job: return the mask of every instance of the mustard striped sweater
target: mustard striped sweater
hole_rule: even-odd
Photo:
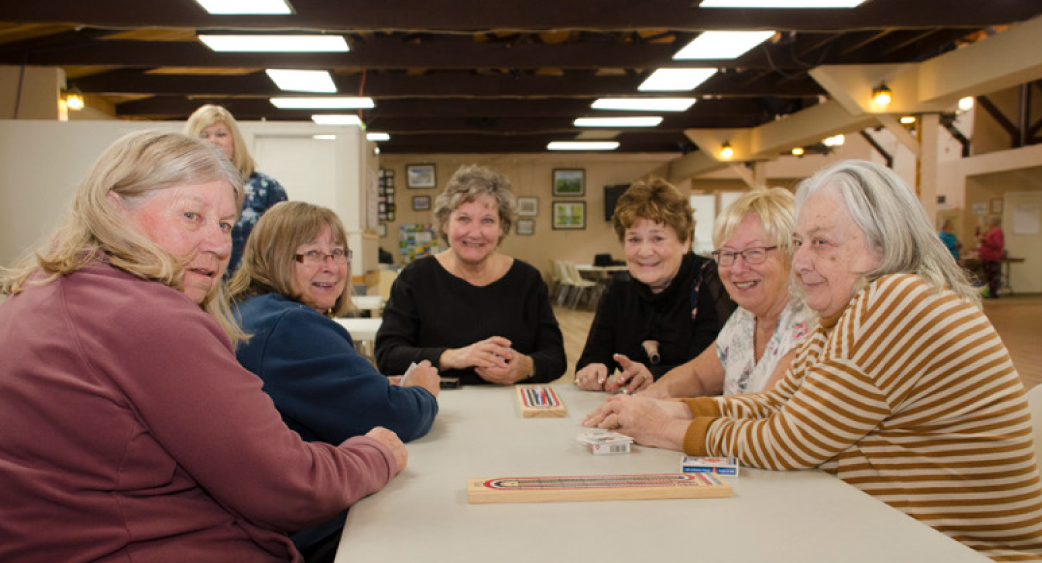
[[[1001,340],[983,313],[951,292],[936,292],[916,275],[886,275],[860,292],[839,316],[823,320],[798,352],[786,376],[771,393],[686,400],[695,417],[685,437],[684,450],[690,455],[736,455],[745,465],[770,469],[820,468],[996,560],[1042,559],[1042,490],[1034,452],[1030,417],[1022,383]]]

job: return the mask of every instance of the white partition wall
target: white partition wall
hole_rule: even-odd
[[[68,206],[72,193],[100,153],[117,138],[131,131],[147,129],[181,130],[182,122],[94,121],[0,120],[0,264],[8,264],[38,243],[58,225]],[[323,127],[310,123],[239,122],[260,170],[271,175],[286,187],[291,199],[301,199],[330,207],[338,213],[349,233],[349,243],[357,255],[351,274],[359,276],[376,265],[375,244],[365,244],[365,191],[363,182],[369,160],[363,157],[367,148],[363,132],[356,127]],[[337,139],[330,141],[313,140],[315,134],[333,134]]]

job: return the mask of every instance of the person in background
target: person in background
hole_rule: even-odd
[[[236,121],[230,112],[222,106],[207,104],[197,109],[189,118],[184,127],[184,133],[189,136],[199,138],[206,142],[218,147],[227,159],[232,162],[244,180],[244,195],[241,212],[232,232],[232,251],[228,269],[229,277],[239,266],[245,244],[254,226],[265,211],[277,203],[288,199],[287,192],[275,179],[256,170],[256,165],[248,150],[246,143]]]
[[[621,395],[613,397],[583,420],[585,425],[613,428],[643,444],[674,449],[696,456],[734,456],[747,467],[793,470],[818,467],[995,560],[1039,559],[1042,554],[1042,491],[1033,441],[1032,420],[1022,382],[997,332],[980,309],[979,297],[963,269],[952,259],[931,226],[913,191],[889,168],[865,161],[844,161],[824,169],[802,183],[796,194],[797,223],[792,266],[810,308],[819,313],[819,325],[798,351],[785,378],[771,392],[667,401]]]
[[[950,219],[946,219],[943,224],[939,236],[942,242],[949,251],[955,260],[960,260],[960,252],[962,245],[953,232],[953,221]]]
[[[303,202],[283,202],[275,205],[259,220],[247,242],[241,266],[227,287],[249,339],[238,347],[236,355],[243,366],[260,377],[287,425],[307,440],[336,444],[380,426],[392,430],[405,442],[427,435],[438,411],[439,378],[437,370],[424,360],[394,386],[357,352],[350,334],[332,318],[344,315],[352,306],[349,283],[351,252],[346,243],[346,231],[336,214],[330,209]],[[342,514],[327,523],[291,536],[307,561],[332,559],[346,515]]]
[[[0,306],[0,490],[0,561],[75,563],[93,561],[302,561],[286,533],[328,520],[358,500],[380,489],[407,464],[407,451],[393,432],[380,427],[337,444],[307,443],[285,425],[257,377],[238,364],[232,346],[244,337],[230,313],[221,282],[231,248],[230,234],[242,199],[241,178],[228,161],[199,140],[175,133],[148,131],[128,134],[106,149],[78,188],[66,223],[32,254],[0,275],[0,292],[10,295]]]
[[[804,304],[802,297],[791,295],[791,278],[792,234],[795,230],[794,201],[791,192],[780,188],[760,189],[744,193],[717,217],[714,230],[714,242],[718,249],[713,252],[723,284],[738,308],[730,317],[714,343],[693,360],[675,368],[639,394],[643,396],[662,398],[759,392],[772,389],[787,369],[799,346],[816,324],[816,314]]]
[[[461,167],[448,182],[444,191],[436,198],[434,212],[438,233],[449,249],[432,256],[419,259],[404,267],[392,286],[374,348],[378,366],[384,373],[401,373],[408,365],[426,360],[439,369],[442,376],[457,377],[462,384],[546,382],[559,378],[566,368],[563,338],[551,306],[547,287],[538,269],[497,250],[516,218],[516,203],[506,177],[491,169],[474,165]]]
[[[633,392],[644,389],[670,370],[695,358],[711,345],[735,307],[721,283],[715,262],[691,252],[694,223],[689,199],[664,179],[634,182],[619,198],[613,217],[613,227],[624,247],[625,258],[631,279],[614,281],[601,298],[582,354],[577,363],[575,383],[582,389]]]
[[[981,261],[986,283],[989,289],[987,297],[993,299],[998,299],[1001,286],[1001,261],[1005,256],[1004,241],[1004,234],[1002,229],[1000,216],[991,216],[988,222],[988,229],[978,237],[978,255]]]

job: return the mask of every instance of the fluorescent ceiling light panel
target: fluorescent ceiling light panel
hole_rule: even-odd
[[[376,142],[389,141],[391,136],[388,133],[378,132],[371,132],[366,134],[367,140]]]
[[[560,141],[558,142],[550,142],[547,146],[547,150],[614,150],[618,148],[619,142],[568,142]]]
[[[343,114],[318,114],[312,115],[312,119],[316,124],[323,125],[361,125],[361,120],[357,115]]]
[[[799,8],[854,8],[867,0],[704,0],[699,4],[699,8],[761,8],[776,9]]]
[[[208,13],[215,15],[248,14],[272,15],[283,14],[291,14],[292,10],[286,0],[195,0]]]
[[[682,112],[687,110],[696,102],[696,98],[602,98],[597,100],[590,106],[594,109],[636,111],[669,111]]]
[[[270,98],[270,102],[276,107],[280,109],[370,109],[374,108],[374,102],[372,98],[366,97],[351,97],[342,96],[338,97],[276,97]]]
[[[660,69],[655,71],[638,87],[638,91],[689,91],[697,87],[718,71],[712,68],[703,69]]]
[[[658,116],[647,116],[643,117],[608,117],[579,118],[575,119],[574,125],[578,127],[654,127],[660,124],[663,118]]]
[[[273,69],[269,69],[265,71],[279,88],[285,91],[321,92],[335,93],[337,90],[328,71]]]
[[[317,134],[312,136],[312,139],[317,140],[336,140],[336,135],[328,134]]]
[[[223,34],[199,34],[197,38],[215,52],[348,52],[350,49],[343,36],[339,35],[274,35],[252,34],[239,35]]]
[[[722,59],[735,59],[775,35],[776,31],[705,31],[673,56],[673,60]]]

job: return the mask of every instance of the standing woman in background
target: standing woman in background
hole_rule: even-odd
[[[184,127],[184,133],[191,137],[196,137],[220,148],[222,152],[241,174],[244,184],[244,195],[240,216],[232,231],[232,250],[228,268],[229,277],[238,268],[246,242],[254,226],[264,212],[277,203],[288,199],[285,189],[273,178],[255,170],[255,162],[249,153],[244,138],[232,114],[222,106],[207,104],[196,110],[189,118]]]
[[[1001,288],[1001,261],[1005,254],[1004,243],[1004,234],[1001,228],[1001,217],[994,216],[989,219],[987,231],[978,236],[979,247],[978,254],[982,264],[984,276],[989,289],[988,298],[995,299],[999,297],[998,293]]]

